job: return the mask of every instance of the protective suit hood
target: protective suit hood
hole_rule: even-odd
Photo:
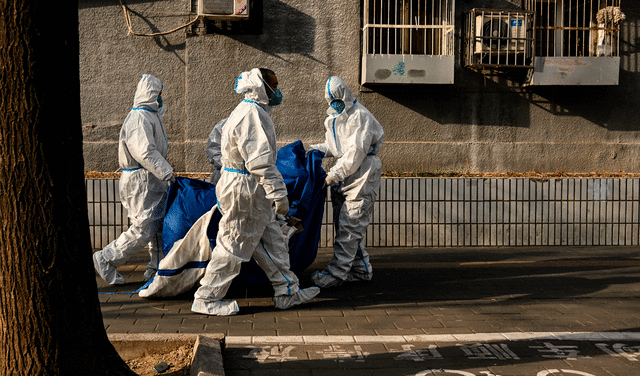
[[[255,101],[261,106],[266,109],[271,108],[269,105],[269,98],[266,93],[266,86],[259,68],[255,68],[250,71],[241,73],[239,77],[237,77],[234,90],[239,94],[244,94],[246,100]]]
[[[154,111],[158,111],[159,107],[157,100],[159,93],[163,90],[163,85],[161,80],[154,76],[149,74],[143,74],[138,84],[134,98],[133,108],[143,108]]]
[[[344,81],[340,77],[336,76],[331,76],[328,80],[326,84],[325,94],[325,98],[329,106],[333,100],[342,100],[345,104],[345,108],[342,114],[346,114],[353,106],[357,101],[353,96],[350,90]],[[331,116],[340,116],[331,106],[327,110],[327,114]]]

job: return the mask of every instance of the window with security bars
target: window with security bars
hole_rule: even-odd
[[[620,7],[620,0],[527,0],[526,5],[527,9],[535,12],[535,36],[536,40],[535,55],[543,57],[584,57],[619,56],[619,42],[620,24],[626,18]]]
[[[454,36],[454,9],[453,0],[365,0],[364,7],[364,54],[381,55],[441,55],[454,56]]]

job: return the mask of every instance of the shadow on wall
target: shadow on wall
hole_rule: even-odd
[[[530,120],[527,100],[512,93],[509,80],[501,77],[489,77],[474,71],[462,68],[462,47],[461,35],[456,36],[456,52],[455,85],[375,85],[367,88],[439,124],[448,124],[517,127],[530,127]],[[520,9],[522,4],[518,4],[505,0],[466,0],[456,5],[456,30],[463,30],[464,14],[474,8],[511,9]]]
[[[619,85],[609,86],[536,86],[522,87],[520,79],[498,74],[494,75],[481,73],[457,66],[456,85],[378,85],[367,87],[373,91],[439,124],[453,124],[487,126],[522,127],[531,127],[531,109],[541,109],[557,117],[578,117],[612,131],[639,131],[637,110],[640,106],[640,63],[638,57],[637,46],[628,44],[626,52],[622,55]]]
[[[503,82],[486,80],[484,85],[472,76],[477,74],[463,68],[456,76],[456,85],[460,82],[472,81],[472,85],[486,86],[480,91],[491,90],[491,86],[499,85],[504,89],[509,88],[523,99],[526,105],[520,109],[528,112],[528,106],[546,111],[554,116],[563,117],[579,117],[599,126],[614,131],[636,131],[640,129],[635,110],[640,104],[640,47],[636,42],[640,37],[640,21],[637,14],[631,9],[626,10],[627,20],[623,23],[620,40],[621,58],[619,84],[612,86],[542,86],[520,87],[520,83],[524,82],[522,75],[508,76],[516,85],[508,85]],[[481,7],[479,3],[463,6],[463,13],[473,8],[488,7],[495,8],[498,2],[485,1]],[[502,8],[510,8],[508,4],[502,4]],[[510,99],[508,103],[514,103]]]
[[[156,43],[163,51],[168,52],[176,53],[176,51],[183,50],[186,48],[186,42],[183,37],[179,39],[183,41],[178,44],[173,44],[168,40],[166,36],[162,35],[158,36],[152,36],[153,39]],[[136,17],[143,21],[149,28],[150,30],[149,34],[163,32],[168,30],[161,30],[153,23],[146,17],[142,14],[134,11],[128,8],[129,16],[131,18]],[[180,56],[176,54],[176,57],[184,64],[186,63]]]
[[[229,37],[239,42],[272,55],[285,54],[300,54],[311,58],[310,54],[314,52],[315,48],[316,20],[311,16],[278,0],[270,1],[262,1],[258,0],[253,2],[255,6],[254,11],[262,13],[262,31],[253,35],[230,33],[224,33]]]
[[[640,20],[627,18],[622,28],[620,45],[622,50],[620,64],[619,84],[612,86],[549,86],[531,87],[521,93],[532,105],[549,112],[555,116],[566,116],[581,117],[601,127],[615,131],[638,131],[640,127],[636,109],[640,107],[640,45],[636,42],[640,37]]]
[[[622,86],[579,86],[562,86],[558,87],[535,87],[521,93],[533,106],[544,110],[555,116],[581,117],[594,124],[612,131],[636,131],[640,128],[637,123],[638,114],[629,109],[640,107],[640,97],[636,96],[631,97],[627,94],[628,90]],[[621,82],[627,74],[621,74]],[[633,73],[634,79],[628,80],[635,80],[638,75]]]
[[[639,130],[637,109],[640,105],[640,47],[636,42],[640,36],[640,20],[628,17],[623,26],[621,32],[621,59],[619,84],[615,86],[585,86],[533,87],[527,95],[532,104],[558,116],[580,116],[606,129],[618,131],[635,131]],[[633,13],[627,13],[629,17]]]
[[[108,0],[78,0],[78,9],[86,9],[99,7],[103,7],[114,6],[114,4],[120,6],[120,3],[118,1]],[[123,0],[122,2],[126,5],[134,4],[149,3],[157,3],[157,1],[151,0]]]
[[[517,127],[530,127],[528,104],[525,98],[513,94],[510,89],[491,80],[486,80],[485,84],[472,86],[446,85],[382,85],[370,86],[371,90],[393,102],[397,103],[439,124]],[[484,80],[479,73],[469,72],[478,80]]]
[[[130,20],[131,20],[132,28],[135,32],[149,34],[168,31],[165,27],[160,28],[151,20],[159,18],[157,14],[151,16],[140,13],[128,7],[133,4],[156,3],[158,1],[147,0],[128,0],[121,2],[127,7]],[[119,9],[115,12],[115,16],[120,17],[123,26],[126,30],[126,23],[125,16],[119,2],[115,2],[112,0],[78,0],[78,10],[91,8],[112,7],[116,6]],[[140,37],[143,38],[152,38],[160,49],[166,52],[172,53],[184,64],[186,63],[177,52],[186,49],[186,41],[180,37],[181,43],[173,44],[165,35],[151,37]],[[177,13],[174,18],[181,21],[183,15]],[[147,27],[142,27],[143,23]]]

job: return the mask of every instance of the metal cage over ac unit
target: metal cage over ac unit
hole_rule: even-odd
[[[364,0],[363,13],[363,50],[361,83],[414,83],[453,84],[455,60],[454,47],[454,0]]]
[[[626,18],[620,7],[620,0],[526,0],[525,8],[535,13],[535,36],[536,42],[534,63],[535,69],[531,72],[528,84],[533,85],[618,85],[620,54],[619,38],[621,22]]]
[[[528,68],[532,67],[533,44],[533,12],[517,10],[481,9],[473,9],[466,14],[465,35],[464,63],[466,67],[473,68]]]

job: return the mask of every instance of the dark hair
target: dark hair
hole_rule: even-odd
[[[275,76],[275,72],[272,71],[272,70],[265,68],[259,68],[260,71],[263,79],[266,81],[270,77]]]

